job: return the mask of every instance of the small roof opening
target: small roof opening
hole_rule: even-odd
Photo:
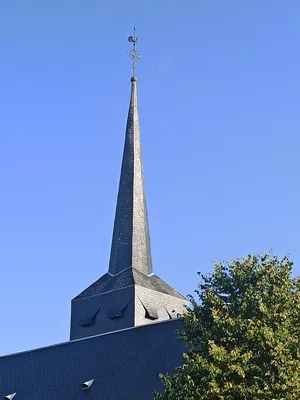
[[[16,393],[14,393],[4,396],[4,400],[11,400],[15,397]]]
[[[94,381],[94,379],[81,383],[81,386],[82,390],[86,390],[90,389],[90,388],[92,385]]]

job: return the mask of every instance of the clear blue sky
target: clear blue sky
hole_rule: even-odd
[[[0,316],[1,322],[0,355],[69,340],[70,299],[107,271],[130,88],[131,63],[126,51],[129,47],[127,40],[135,23],[140,37],[139,51],[144,59],[138,64],[139,103],[146,184],[155,272],[183,294],[192,293],[198,282],[197,271],[211,272],[213,259],[227,260],[273,249],[280,255],[289,254],[296,264],[294,274],[300,274],[299,232],[300,228],[300,156],[300,72],[300,4],[299,0],[189,0],[82,1],[78,0],[2,1],[0,6],[1,76],[0,103],[0,160],[1,182],[0,213]]]

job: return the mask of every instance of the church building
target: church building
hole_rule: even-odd
[[[143,400],[153,399],[152,391],[163,389],[158,373],[171,373],[182,364],[182,355],[185,349],[184,344],[178,340],[178,331],[182,325],[179,316],[185,312],[188,301],[153,272],[148,219],[144,183],[137,96],[137,79],[135,75],[135,63],[139,57],[135,47],[137,39],[135,35],[128,40],[133,43],[133,48],[129,53],[133,59],[133,75],[131,79],[131,91],[114,225],[109,265],[106,273],[72,300],[71,311],[70,341],[15,354],[0,356],[0,400],[79,400],[83,399],[96,400],[132,400],[137,397]]]

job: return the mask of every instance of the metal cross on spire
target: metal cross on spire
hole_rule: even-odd
[[[133,43],[133,49],[126,52],[131,56],[132,60],[132,65],[133,77],[135,76],[136,62],[141,59],[140,55],[137,53],[136,48],[136,44],[138,40],[138,37],[136,37],[136,27],[134,27],[134,32],[133,36],[129,36],[128,39],[129,42]]]

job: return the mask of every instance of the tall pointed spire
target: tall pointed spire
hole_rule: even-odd
[[[72,340],[141,325],[174,318],[185,311],[186,301],[184,297],[153,273],[152,265],[147,209],[145,195],[137,99],[137,79],[135,75],[136,62],[139,58],[135,46],[137,39],[135,35],[128,38],[133,44],[133,48],[129,53],[133,60],[133,76],[131,80],[131,92],[119,186],[113,232],[111,251],[108,272],[74,298],[72,302],[70,338]]]
[[[132,267],[147,275],[152,274],[152,264],[147,210],[144,186],[144,182],[140,136],[140,132],[137,101],[137,81],[136,77],[131,77],[131,95],[127,123],[123,156],[116,211],[109,267],[109,274],[115,275],[130,267]]]

